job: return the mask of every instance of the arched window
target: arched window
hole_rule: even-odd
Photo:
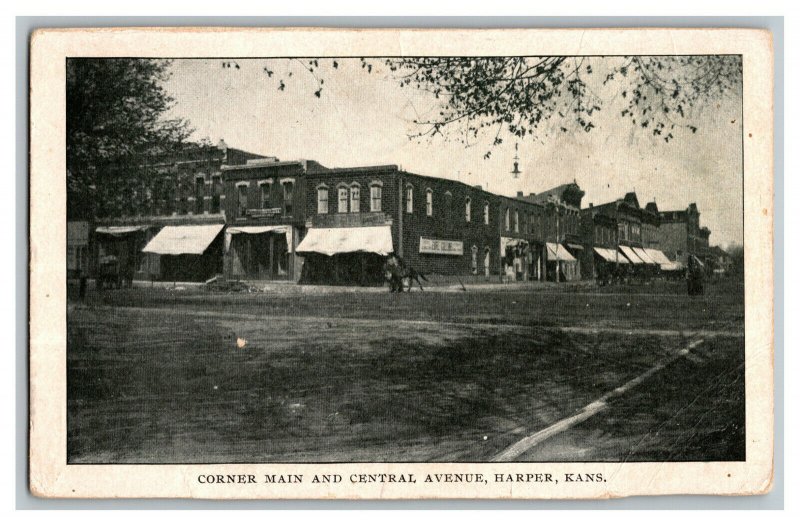
[[[485,225],[489,225],[490,221],[490,206],[488,202],[484,202],[484,223]]]
[[[337,209],[338,213],[348,213],[348,200],[349,196],[348,187],[340,185],[337,189],[338,201],[338,205]]]
[[[510,224],[510,210],[507,206],[505,209],[504,223],[505,229],[506,231],[510,231],[511,227]]]
[[[431,216],[433,216],[433,194],[432,190],[430,188],[426,189],[426,215],[430,217]]]
[[[323,185],[317,187],[317,214],[327,214],[329,209],[328,204],[328,187]]]
[[[382,204],[382,184],[378,181],[373,181],[370,185],[370,212],[381,212]]]
[[[413,213],[413,186],[409,184],[406,187],[406,213]]]
[[[350,186],[350,213],[360,213],[360,186],[357,182]]]
[[[471,255],[472,257],[471,262],[471,266],[472,274],[477,274],[478,270],[478,254],[479,250],[477,246],[473,245],[471,251]]]
[[[470,222],[471,220],[471,200],[468,196],[465,200],[465,218],[466,222]],[[477,251],[477,247],[473,247],[476,249]]]
[[[514,210],[514,231],[515,233],[519,233],[520,229],[520,225],[519,214],[518,210]]]
[[[453,219],[453,213],[452,194],[450,191],[446,191],[445,194],[444,216],[448,227],[452,227]]]

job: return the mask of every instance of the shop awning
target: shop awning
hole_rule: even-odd
[[[627,264],[629,262],[623,257],[617,257],[617,253],[615,250],[599,247],[594,247],[594,252],[598,255],[604,260],[608,262],[615,263],[623,263]]]
[[[337,228],[310,228],[306,236],[296,249],[296,253],[317,253],[330,256],[337,254],[352,253],[373,253],[381,255],[387,255],[393,253],[393,246],[390,226],[375,226],[371,227]]]
[[[188,254],[199,255],[204,253],[225,226],[221,224],[211,225],[171,226],[165,226],[145,247],[141,252],[165,255],[183,255]]]
[[[130,234],[144,231],[151,227],[148,225],[141,225],[137,226],[104,226],[96,228],[96,234],[107,235],[117,237],[121,237]]]
[[[632,264],[644,264],[645,262],[638,256],[636,254],[631,247],[620,245],[619,249]]]
[[[289,252],[293,252],[292,233],[292,228],[288,225],[260,225],[258,226],[239,226],[226,228],[225,245],[226,252],[229,249],[232,235],[239,234],[245,234],[254,235],[267,233],[282,234],[286,236],[287,247]]]
[[[631,247],[635,254],[646,264],[656,265],[657,262],[653,261],[643,248]]]
[[[563,245],[554,243],[546,243],[548,255],[548,260],[555,261],[577,261],[567,250]]]
[[[664,253],[657,249],[646,248],[644,249],[651,258],[655,263],[661,265],[673,263],[669,259]]]

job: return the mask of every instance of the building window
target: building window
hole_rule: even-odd
[[[413,186],[407,184],[406,191],[406,213],[413,213]]]
[[[180,215],[184,215],[188,214],[187,186],[183,184],[178,184],[178,197],[179,201],[178,212]]]
[[[468,196],[465,200],[465,218],[466,222],[471,222],[471,200]],[[472,247],[476,250],[477,250],[477,247]]]
[[[382,187],[378,184],[373,183],[370,187],[370,212],[381,212],[382,191]]]
[[[293,212],[293,181],[286,181],[282,183],[283,189],[284,205],[283,203],[284,213],[285,216],[291,216]]]
[[[519,234],[520,228],[519,213],[517,209],[514,212],[514,231]]]
[[[338,207],[337,209],[338,213],[348,213],[348,189],[345,187],[338,187]]]
[[[263,182],[259,184],[260,192],[260,205],[262,209],[266,209],[270,208],[271,198],[271,184],[268,182]]]
[[[204,210],[205,183],[203,177],[197,177],[195,180],[195,214],[202,214]]]
[[[238,184],[237,187],[237,204],[238,216],[242,217],[246,216],[246,212],[248,207],[248,188],[247,184]]]
[[[360,213],[360,187],[356,184],[350,187],[350,213]]]
[[[489,225],[490,221],[490,206],[488,202],[487,201],[484,205],[484,223],[485,225]]]
[[[452,227],[453,219],[452,193],[446,190],[445,195],[445,203],[444,208],[445,208],[444,212],[446,224],[448,227]]]
[[[213,176],[211,181],[212,185],[211,213],[219,213],[221,206],[222,182],[220,176]]]
[[[317,187],[317,214],[328,214],[328,187]]]
[[[504,222],[505,230],[509,232],[511,228],[510,223],[510,210],[507,206],[505,209]]]
[[[433,194],[432,190],[430,188],[426,189],[426,215],[430,217],[431,216],[433,216]]]

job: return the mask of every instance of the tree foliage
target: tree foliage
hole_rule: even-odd
[[[67,183],[68,214],[88,217],[93,212],[101,215],[118,213],[125,200],[137,192],[141,195],[152,194],[152,190],[142,191],[141,166],[145,159],[171,151],[183,144],[191,132],[186,121],[178,119],[164,119],[164,114],[174,103],[161,84],[168,78],[169,61],[145,59],[70,59],[67,63],[66,79]]]
[[[411,137],[455,136],[467,144],[484,132],[493,133],[493,145],[500,145],[506,135],[520,139],[529,136],[541,138],[555,130],[563,132],[590,131],[595,128],[597,113],[623,101],[614,110],[638,129],[670,143],[677,129],[698,130],[692,119],[693,110],[719,100],[726,95],[741,92],[742,65],[740,56],[701,56],[553,57],[419,57],[376,59],[361,59],[361,69],[369,74],[377,70],[378,64],[387,67],[391,76],[401,87],[429,91],[439,102],[438,113],[432,118],[414,120],[420,129]],[[319,98],[325,81],[316,74],[320,69],[320,59],[313,59],[301,63],[316,79],[317,90],[313,94]],[[279,79],[279,90],[285,90],[285,79]],[[334,60],[331,65],[338,69],[338,62]]]

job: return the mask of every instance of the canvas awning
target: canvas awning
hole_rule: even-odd
[[[656,264],[663,265],[673,263],[669,259],[664,253],[657,249],[645,248],[645,251]]]
[[[102,226],[96,228],[96,234],[107,235],[117,237],[121,237],[130,234],[144,231],[151,227],[148,225],[141,225],[137,226]]]
[[[604,248],[600,247],[594,247],[594,252],[598,255],[604,260],[608,262],[614,263],[618,262],[623,263],[629,263],[624,257],[617,257],[617,252],[611,249]]]
[[[292,228],[288,225],[260,225],[256,226],[239,226],[226,228],[225,235],[225,247],[226,253],[229,249],[232,235],[239,234],[245,234],[254,235],[267,233],[284,234],[286,238],[287,245],[289,253],[293,251],[292,234]]]
[[[202,255],[223,229],[224,224],[211,225],[165,226],[145,247],[141,252],[165,255]]]
[[[620,245],[619,249],[632,264],[644,264],[645,262],[635,253],[631,247]]]
[[[635,254],[646,264],[656,265],[657,262],[653,261],[643,248],[631,247]]]
[[[548,260],[553,261],[577,261],[567,250],[563,245],[554,243],[546,243],[548,256]]]
[[[310,228],[306,236],[296,249],[296,253],[317,253],[330,256],[337,254],[352,253],[373,253],[381,255],[388,255],[393,253],[393,246],[390,226],[374,226],[370,227],[338,228]]]

